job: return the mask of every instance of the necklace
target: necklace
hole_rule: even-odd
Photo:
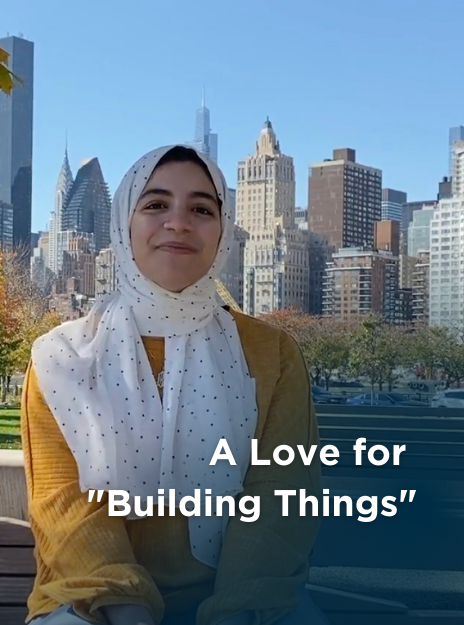
[[[164,367],[156,377],[156,382],[158,389],[161,389],[163,387],[164,381]]]

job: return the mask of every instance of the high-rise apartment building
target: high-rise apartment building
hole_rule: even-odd
[[[33,107],[34,83],[34,43],[20,37],[13,36],[0,39],[0,46],[10,55],[9,67],[22,81],[9,96],[0,92],[0,201],[12,206],[13,216],[13,246],[23,246],[30,251],[32,184]]]
[[[210,115],[210,110],[206,107],[205,100],[205,94],[203,93],[202,103],[199,109],[197,109],[196,114],[195,133],[194,140],[188,143],[198,151],[202,153],[216,163],[218,160],[218,135],[211,132]]]
[[[93,233],[95,237],[95,253],[110,246],[111,199],[108,187],[104,179],[98,158],[93,158],[84,161],[79,170],[63,205],[61,223],[62,231],[73,230],[83,233]]]
[[[323,288],[325,272],[327,263],[331,261],[333,249],[329,244],[327,238],[322,235],[310,231],[308,232],[309,240],[309,265],[310,269],[309,304],[309,313],[313,315],[321,315],[323,308]]]
[[[412,223],[409,225],[408,232],[408,256],[418,257],[419,251],[428,251],[430,248],[430,225],[434,215],[435,208],[435,204],[431,206],[424,206],[422,210],[414,211]]]
[[[394,219],[392,220],[382,220],[374,223],[374,250],[390,251],[395,257],[399,256],[400,250],[400,222]]]
[[[453,198],[439,201],[430,224],[430,311],[429,315],[430,325],[446,326],[462,330],[464,325],[464,194]]]
[[[309,303],[309,269],[307,233],[295,227],[295,179],[293,159],[282,152],[271,122],[267,119],[256,143],[255,152],[238,163],[236,204],[237,208],[237,224],[249,234],[245,249],[244,311],[249,314],[266,313],[274,310],[294,306],[307,311]]]
[[[398,259],[388,252],[374,251],[368,248],[344,248],[333,254],[332,261],[328,263],[324,278],[323,295],[323,315],[347,321],[356,319],[363,315],[373,313],[381,314],[387,323],[395,323],[395,311],[398,294]]]
[[[399,259],[399,270],[400,272],[399,285],[401,289],[412,289],[413,285],[413,278],[417,263],[419,262],[418,258],[405,255],[406,254],[400,254]]]
[[[49,244],[48,259],[49,267],[53,273],[57,274],[62,264],[62,259],[58,257],[58,233],[62,231],[62,217],[64,205],[73,185],[74,181],[68,158],[67,148],[66,147],[64,158],[58,179],[55,194],[55,209],[52,213],[49,229]]]
[[[429,321],[430,307],[430,252],[419,252],[415,265],[412,278],[412,290],[413,296],[412,309],[413,321],[419,323],[428,325]]]
[[[391,317],[390,323],[397,325],[403,325],[413,323],[413,293],[412,288],[399,288],[395,298],[394,313]]]
[[[437,201],[435,200],[428,200],[426,201],[418,201],[408,202],[404,204],[402,210],[401,231],[402,253],[406,254],[410,254],[408,247],[409,229],[413,221],[415,213],[424,209],[435,208]]]
[[[454,173],[454,161],[455,155],[454,146],[455,142],[464,141],[464,126],[460,125],[461,126],[451,127],[449,130],[449,176],[452,177]]]
[[[116,267],[116,259],[112,248],[107,248],[100,251],[95,260],[95,293],[96,297],[101,296],[105,294],[114,292],[117,286]]]
[[[76,230],[63,230],[58,233],[58,237],[57,252],[59,261],[58,266],[58,272],[54,274],[57,278],[56,293],[66,293],[66,281],[71,277],[70,272],[70,264],[72,257],[71,252],[83,251],[87,251],[95,257],[95,235],[92,233],[87,233]],[[64,265],[66,257],[68,264],[65,269]],[[76,249],[76,245],[81,246]]]
[[[382,189],[382,172],[378,169],[357,163],[355,150],[347,148],[334,150],[332,158],[312,165],[310,169],[308,212],[309,210],[309,226],[311,231],[326,237],[334,250],[349,247],[372,246],[374,238],[374,222],[381,219]]]
[[[244,269],[245,249],[249,234],[243,229],[235,224],[234,233],[234,238],[228,258],[219,278],[239,307],[243,310],[244,284]]]
[[[394,220],[401,221],[402,217],[402,207],[407,201],[407,193],[389,188],[384,188],[382,191],[381,218],[383,220]]]
[[[62,273],[61,277],[66,289],[70,288],[69,284],[73,283],[72,290],[88,297],[95,297],[95,256],[92,243],[87,234],[78,234],[69,241],[68,250],[63,253],[63,260]]]
[[[452,185],[451,184],[452,190],[451,196],[459,196],[464,195],[464,140],[453,142],[453,163]]]

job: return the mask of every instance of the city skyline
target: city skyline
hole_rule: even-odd
[[[296,188],[300,187],[300,194],[296,193],[295,202],[295,208],[302,208],[307,210],[308,206],[308,194],[309,186],[307,173],[306,179],[298,184],[298,179],[295,180]],[[320,165],[320,163],[327,162],[333,160],[333,151],[353,150],[356,154],[356,148],[349,148],[344,146],[337,148],[331,148],[331,155],[326,155],[325,157],[313,162],[308,165],[308,172],[310,172],[311,167]],[[431,193],[429,197],[422,196],[413,199],[409,199],[409,203],[415,203],[419,206],[423,202],[428,204],[434,198],[438,196],[436,190],[435,193]],[[204,146],[200,146],[198,141],[195,139],[192,141],[179,141],[178,144],[190,145],[196,149],[208,155]],[[46,231],[49,227],[50,214],[54,211],[51,208],[48,216],[46,216],[43,228],[35,221],[36,229],[32,228],[32,232]],[[408,191],[399,191],[389,188],[382,184],[382,192],[385,193],[406,195],[406,199],[405,203],[407,203],[409,195]],[[434,180],[435,190],[440,185],[447,184],[448,174]],[[68,140],[66,135],[65,160],[68,167],[72,168],[70,165],[70,160],[68,150]],[[79,164],[77,169],[87,162],[94,159],[98,159],[98,156],[91,157],[77,160]],[[230,190],[234,191],[234,188],[237,184],[237,177],[227,180]],[[401,220],[401,217],[393,217],[387,212],[383,212],[383,218],[393,218]],[[196,113],[197,121],[196,125],[198,128],[198,121],[199,113],[204,106],[202,102],[202,106],[198,108]],[[211,133],[216,139],[215,148],[217,151],[218,144],[218,137],[217,133]],[[254,151],[250,150],[247,156],[238,159],[236,165],[245,158],[251,155]],[[108,183],[110,195],[113,196],[116,189],[112,189]],[[58,177],[62,174],[63,160]],[[448,129],[448,136],[454,128],[452,127]],[[385,172],[378,168],[374,169],[379,169],[384,177]],[[301,188],[304,182],[305,187],[303,192]],[[216,151],[216,160],[219,153]],[[34,213],[31,214],[34,222]],[[452,143],[448,141],[448,147]],[[208,114],[211,112],[207,108]],[[269,121],[269,115],[266,119]],[[397,205],[400,206],[397,200]],[[213,159],[216,163],[218,161]]]
[[[408,202],[405,192],[382,187],[382,171],[357,161],[353,148],[333,149],[332,158],[311,165],[308,186],[308,211],[299,210],[297,224],[295,201],[295,172],[293,158],[283,152],[271,121],[267,116],[255,143],[255,152],[237,163],[235,252],[221,278],[226,295],[239,304],[246,314],[266,313],[293,306],[314,313],[345,320],[370,311],[382,314],[388,324],[404,324],[430,315],[430,324],[451,325],[463,314],[459,295],[464,274],[459,269],[464,252],[459,227],[464,199],[464,140],[452,140],[453,179],[444,178],[439,182],[436,197],[432,202]],[[110,195],[97,158],[84,160],[74,181],[65,146],[65,153],[55,192],[55,207],[50,224],[55,226],[38,243],[30,269],[38,282],[47,288],[49,271],[52,248],[62,258],[52,288],[55,295],[70,315],[81,314],[100,290],[104,293],[114,280],[114,259],[109,248]],[[444,302],[444,314],[437,314],[435,298],[428,299],[431,286],[439,300]],[[74,308],[72,293],[78,294],[82,308]],[[207,152],[210,144],[206,141],[196,148]],[[196,118],[204,114],[204,100]],[[306,226],[301,222],[302,213],[306,213]],[[425,274],[431,278],[429,284],[424,284]],[[202,132],[210,127],[201,122]],[[403,257],[406,248],[411,256]]]
[[[449,76],[460,74],[460,29],[464,6],[454,1],[452,10],[437,11],[431,3],[422,3],[420,8],[404,2],[350,3],[335,0],[329,5],[306,6],[298,2],[265,4],[258,0],[250,5],[240,2],[228,8],[205,2],[203,11],[182,0],[175,6],[154,6],[146,0],[138,1],[144,20],[127,13],[125,2],[114,1],[110,15],[104,6],[92,5],[92,19],[89,23],[87,11],[74,12],[65,4],[39,7],[31,0],[8,4],[2,11],[2,34],[22,32],[36,44],[37,54],[33,194],[33,230],[43,229],[51,209],[55,184],[62,158],[65,130],[69,130],[69,152],[73,171],[81,158],[98,156],[112,193],[133,161],[151,148],[192,138],[193,115],[199,103],[202,85],[208,85],[208,103],[220,141],[219,161],[230,187],[235,187],[236,162],[253,152],[256,133],[268,114],[280,138],[283,151],[295,159],[297,205],[305,205],[307,172],[310,164],[328,158],[334,148],[353,146],[360,160],[384,171],[384,187],[405,190],[412,201],[434,197],[437,183],[448,171],[448,128],[462,124],[463,85],[454,82],[451,98]],[[270,42],[278,42],[278,53],[262,62],[256,50],[270,50]],[[208,33],[207,44],[191,46],[192,33]],[[152,23],[163,21],[154,48]],[[340,41],[349,41],[349,54],[341,60]],[[157,62],[157,50],[170,50],[163,62]],[[395,84],[385,98],[379,84]],[[314,24],[308,41],[307,23]],[[226,29],[217,28],[219,23],[228,24]],[[72,16],[73,30],[68,28]]]

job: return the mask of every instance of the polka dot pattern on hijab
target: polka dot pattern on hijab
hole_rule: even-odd
[[[213,265],[204,277],[180,293],[166,291],[142,275],[136,265],[131,251],[129,224],[140,194],[161,157],[175,146],[169,146],[148,153],[129,170],[116,192],[112,207],[111,240],[117,263],[118,290],[96,302],[87,317],[62,324],[36,341],[32,349],[32,360],[42,392],[76,460],[81,491],[120,489],[128,491],[131,497],[157,496],[158,488],[175,488],[177,502],[186,495],[194,495],[195,488],[211,489],[211,495],[236,495],[241,492],[250,457],[250,442],[255,432],[257,416],[255,381],[250,377],[234,318],[218,304],[214,280],[219,275],[227,259],[233,239],[234,228],[225,180],[217,167],[202,155],[197,154],[206,163],[221,202],[222,236]],[[201,517],[188,518],[192,553],[199,560],[213,567],[217,565],[227,517]],[[164,386],[162,403],[141,336],[165,336]],[[238,465],[219,460],[215,466],[208,465],[221,438],[227,440]]]

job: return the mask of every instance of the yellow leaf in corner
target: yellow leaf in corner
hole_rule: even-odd
[[[10,95],[14,86],[12,74],[10,72],[6,67],[0,64],[0,91]]]
[[[10,54],[0,47],[0,63],[5,64],[3,65],[8,65]]]

